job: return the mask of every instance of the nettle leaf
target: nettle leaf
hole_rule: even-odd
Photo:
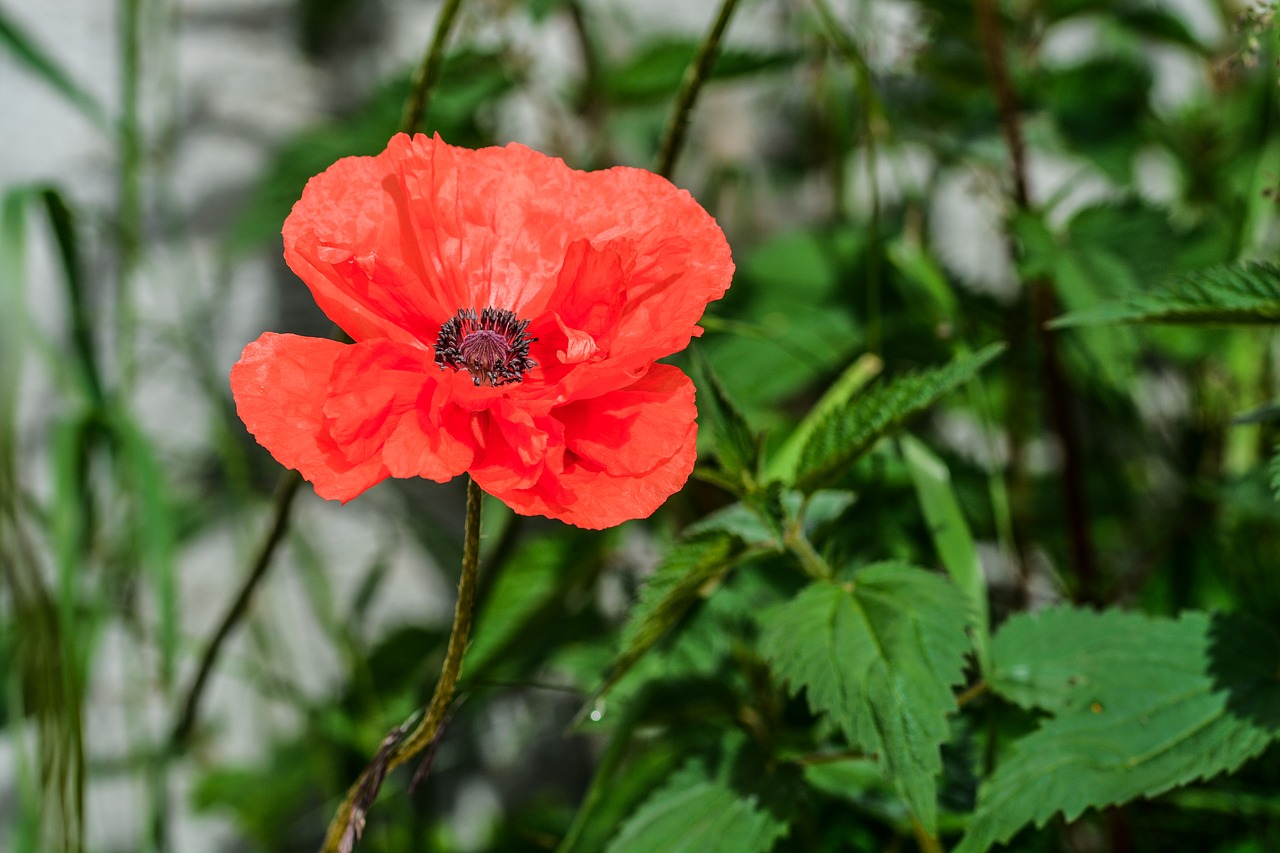
[[[744,550],[744,543],[735,536],[720,532],[712,532],[680,542],[669,551],[641,591],[639,599],[622,631],[621,643],[622,649],[611,668],[608,680],[602,692],[607,691],[649,651],[685,614],[693,605],[721,580]]]
[[[839,726],[852,746],[875,756],[921,823],[933,833],[937,815],[936,779],[942,768],[939,747],[950,735],[946,716],[957,707],[951,689],[962,680],[965,655],[970,646],[966,633],[966,611],[960,592],[942,576],[902,564],[878,564],[859,571],[850,583],[814,583],[789,602],[769,610],[762,616],[762,648],[779,678],[789,681],[794,692],[803,688],[813,711],[828,714]]]
[[[1004,349],[1004,344],[993,344],[976,353],[959,356],[944,366],[918,373],[904,375],[855,398],[829,415],[817,424],[801,452],[797,470],[796,486],[807,491],[824,484],[838,475],[865,453],[881,438],[900,428],[909,418],[921,412],[957,386],[971,378]]]
[[[703,759],[693,759],[678,771],[639,808],[607,848],[607,853],[752,853],[764,853],[789,831],[788,824],[773,812],[763,807],[757,794],[739,791],[733,783],[730,762],[721,760],[719,770],[713,771]]]
[[[1240,616],[1187,613],[1177,620],[1114,611],[1099,612],[1062,608],[1011,619],[994,639],[992,689],[1020,705],[1048,710],[1053,716],[1036,731],[1014,743],[1011,753],[981,787],[976,815],[956,853],[975,853],[1007,839],[1027,823],[1043,824],[1058,811],[1071,821],[1086,810],[1156,795],[1182,784],[1234,769],[1266,748],[1280,733],[1280,638],[1264,624]]]
[[[1261,324],[1280,323],[1280,266],[1268,262],[1216,266],[1179,276],[1163,288],[1092,310],[1071,313],[1051,323],[1054,328],[1113,323],[1244,324]]]

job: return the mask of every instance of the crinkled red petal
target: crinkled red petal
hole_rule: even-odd
[[[389,476],[389,471],[376,456],[353,463],[327,433],[323,411],[333,368],[347,346],[331,340],[267,333],[248,345],[231,371],[231,386],[238,413],[256,440],[284,466],[298,471],[315,486],[316,492],[322,497],[347,501]]]

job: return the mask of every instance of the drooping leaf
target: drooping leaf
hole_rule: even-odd
[[[682,541],[670,550],[649,579],[622,632],[621,643],[622,650],[613,664],[604,691],[613,685],[643,657],[684,615],[695,602],[729,570],[744,548],[742,540],[722,532],[715,532]]]
[[[837,723],[852,746],[877,756],[886,773],[922,824],[932,832],[937,820],[936,784],[942,765],[939,748],[949,735],[947,716],[956,706],[951,687],[962,680],[965,653],[969,646],[965,631],[965,616],[958,591],[943,577],[902,564],[880,564],[860,570],[849,583],[813,583],[792,600],[763,614],[761,647],[778,677],[789,682],[794,691],[805,690],[811,709],[828,715]]]
[[[910,418],[927,408],[955,387],[971,378],[1004,349],[1002,344],[993,344],[973,354],[959,356],[942,367],[901,376],[851,400],[818,423],[801,453],[798,465],[796,483],[802,490],[811,490],[836,477],[883,437],[899,428]]]
[[[1151,796],[1192,781],[1237,768],[1280,735],[1280,638],[1264,624],[1239,616],[1187,613],[1175,620],[1113,610],[1102,612],[1063,608],[1011,619],[994,639],[992,689],[1020,705],[1048,710],[1053,716],[1036,731],[1016,742],[1011,753],[980,789],[978,809],[957,853],[976,853],[1009,838],[1026,823],[1041,825],[1059,811],[1070,821],[1086,810]]]
[[[943,564],[952,580],[965,594],[968,600],[969,620],[976,655],[981,671],[985,674],[990,668],[990,647],[987,589],[973,536],[953,489],[950,474],[944,462],[919,441],[908,435],[901,439],[902,455],[915,488],[917,497],[935,547]]]
[[[1062,327],[1117,323],[1240,324],[1263,324],[1280,323],[1280,266],[1269,263],[1249,263],[1216,266],[1180,276],[1162,288],[1093,310],[1071,313],[1054,321],[1052,327]]]
[[[787,823],[760,804],[757,795],[736,790],[732,783],[729,762],[721,761],[718,770],[711,769],[704,759],[693,759],[677,772],[638,809],[607,848],[607,853],[743,853],[764,853],[789,831]]]

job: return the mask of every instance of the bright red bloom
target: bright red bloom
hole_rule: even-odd
[[[659,176],[633,167],[583,173],[520,145],[467,151],[427,137],[398,135],[380,156],[344,158],[310,181],[284,225],[285,258],[325,312],[355,343],[268,333],[246,347],[230,378],[239,414],[255,437],[282,464],[300,471],[323,497],[347,501],[389,476],[447,480],[464,472],[518,513],[547,515],[582,527],[601,528],[648,515],[685,483],[694,463],[696,430],[693,384],[679,369],[654,361],[683,348],[701,331],[696,324],[708,303],[725,293],[734,269],[722,231],[690,195]]]

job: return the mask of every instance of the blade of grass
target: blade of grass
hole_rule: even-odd
[[[113,132],[112,122],[106,110],[85,88],[78,84],[64,68],[28,33],[23,30],[7,12],[0,8],[0,43],[7,47],[12,56],[32,73],[57,92],[99,129],[109,134]]]
[[[971,531],[954,492],[949,471],[944,462],[922,443],[910,435],[903,435],[899,442],[902,455],[915,488],[918,500],[936,550],[949,575],[969,600],[969,619],[975,651],[980,670],[984,676],[990,672],[990,643],[987,593],[984,576]]]

